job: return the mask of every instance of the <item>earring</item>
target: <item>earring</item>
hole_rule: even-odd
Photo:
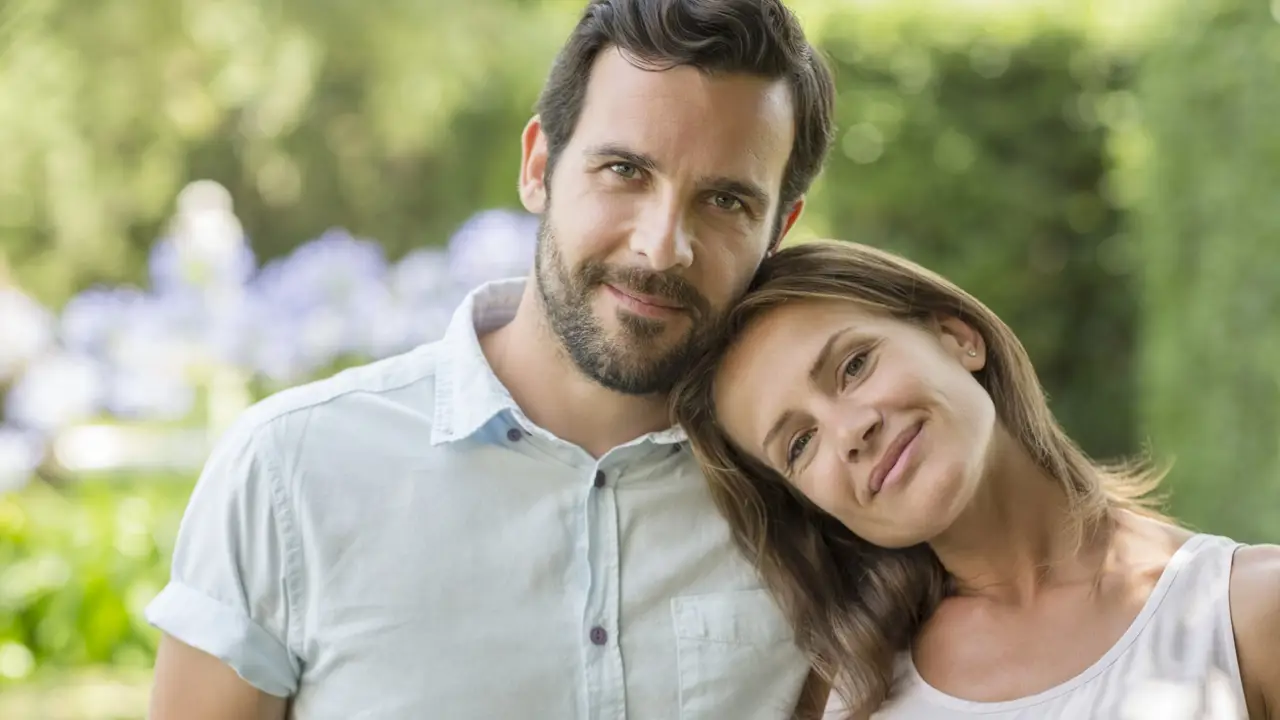
[[[972,348],[968,350],[967,354],[971,357],[976,357],[978,353],[977,352],[976,350]]]

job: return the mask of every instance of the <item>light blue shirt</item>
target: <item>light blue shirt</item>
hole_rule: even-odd
[[[169,583],[145,612],[150,624],[221,659],[257,688],[277,696],[295,695],[292,718],[325,719],[782,720],[791,716],[808,669],[784,618],[730,538],[679,429],[647,435],[596,458],[530,422],[492,372],[479,347],[478,335],[511,321],[525,281],[492,283],[467,296],[441,341],[269,397],[246,412],[220,441],[196,486],[181,525]]]

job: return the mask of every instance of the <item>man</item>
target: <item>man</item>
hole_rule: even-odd
[[[541,216],[539,249],[532,278],[485,285],[467,298],[441,342],[273,396],[249,410],[219,444],[196,486],[180,532],[170,583],[148,609],[147,619],[163,631],[152,703],[153,720],[293,718],[783,719],[792,716],[808,670],[784,619],[734,545],[665,409],[665,394],[722,313],[743,292],[759,262],[794,223],[830,143],[833,90],[828,71],[780,0],[596,0],[589,5],[552,69],[536,114],[523,133],[519,192],[526,209]]]

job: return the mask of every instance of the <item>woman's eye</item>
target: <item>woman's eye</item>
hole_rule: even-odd
[[[790,469],[803,452],[812,437],[812,432],[805,432],[795,438],[789,448],[787,458],[787,467]]]
[[[862,371],[867,361],[867,353],[863,352],[859,352],[854,355],[847,361],[843,371],[845,376],[850,377],[855,377]]]

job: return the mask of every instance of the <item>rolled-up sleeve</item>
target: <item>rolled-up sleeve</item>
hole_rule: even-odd
[[[242,420],[219,441],[197,482],[180,525],[168,584],[144,611],[147,622],[180,641],[219,658],[253,686],[273,696],[288,697],[296,692],[301,668],[292,629],[299,626],[300,550],[283,484],[270,426]]]

